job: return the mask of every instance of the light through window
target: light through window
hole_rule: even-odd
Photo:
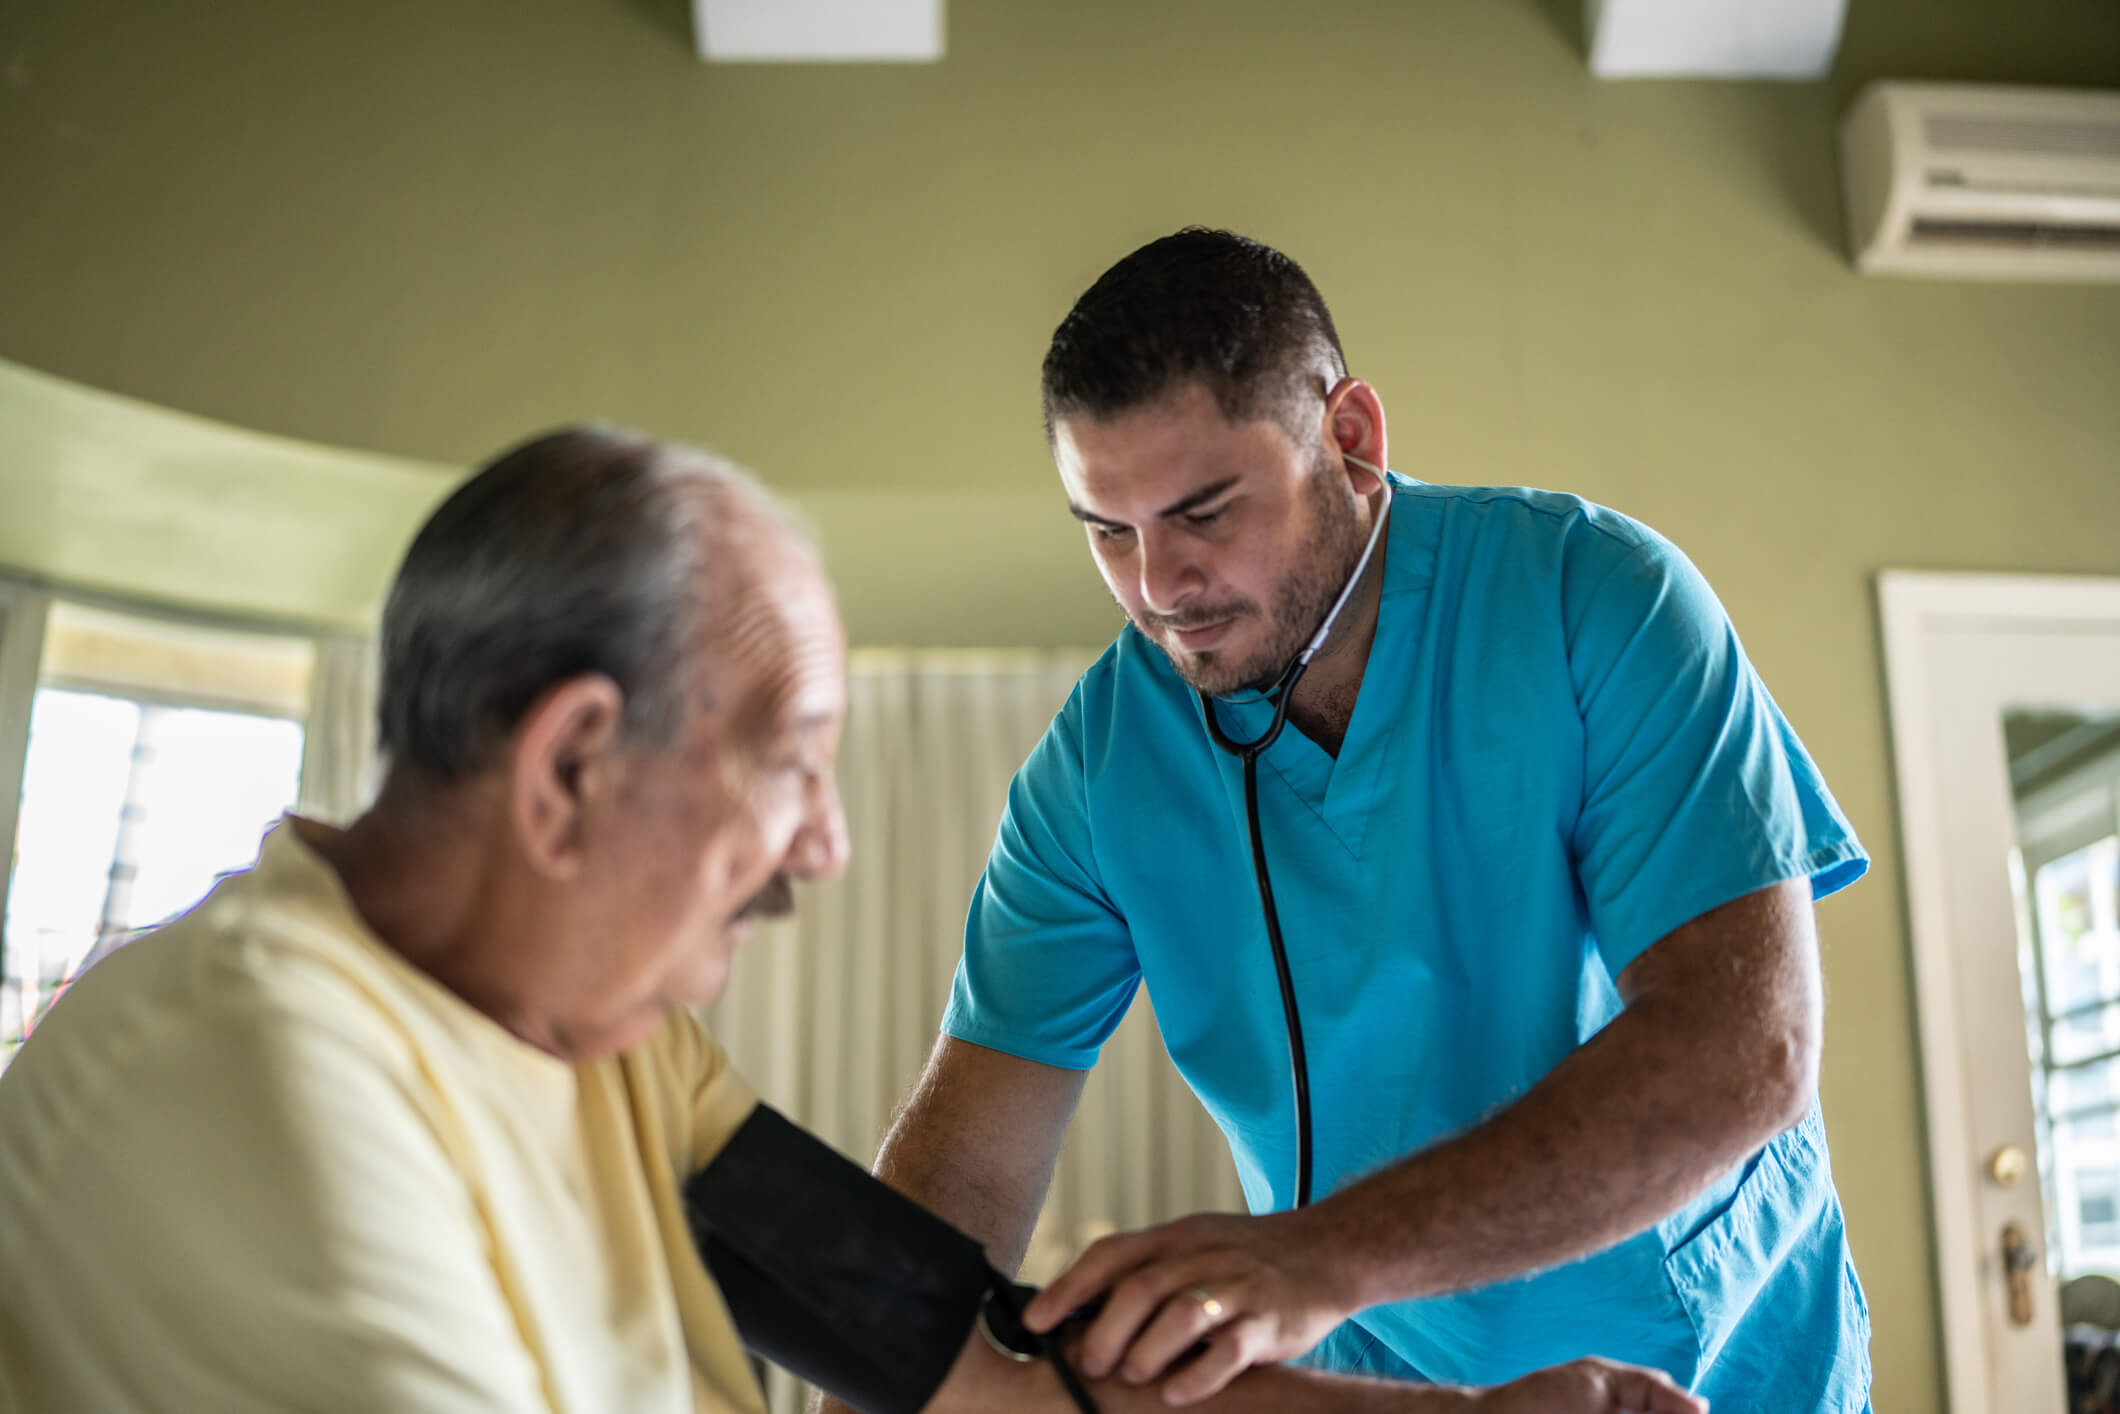
[[[264,636],[130,621],[103,611],[74,610],[62,618],[57,607],[32,710],[13,865],[6,894],[4,968],[0,968],[0,1068],[84,970],[136,934],[191,908],[226,874],[254,862],[263,832],[295,803],[304,753],[298,694],[306,677],[308,644]],[[154,691],[156,674],[173,684],[169,691]]]

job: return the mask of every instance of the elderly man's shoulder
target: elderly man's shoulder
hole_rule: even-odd
[[[193,912],[96,964],[54,1006],[0,1078],[0,1257],[80,1271],[188,1266],[202,1244],[315,1264],[331,1251],[333,1215],[363,1212],[355,1188],[374,1183],[378,1165],[397,1182],[420,1184],[441,1206],[453,1203],[447,1147],[437,1142],[435,1094],[422,1086],[411,1042],[392,1014],[388,976],[353,940],[335,937],[304,909],[283,907],[248,877],[228,879]]]
[[[394,972],[378,947],[319,912],[301,892],[279,888],[266,870],[228,877],[194,910],[94,964],[58,1000],[0,1078],[0,1141],[21,1163],[12,1176],[26,1182],[41,1163],[63,1168],[62,1154],[97,1134],[171,1135],[180,1145],[191,1137],[179,1127],[186,1114],[230,1117],[236,1108],[277,1109],[290,1094],[359,1072],[372,1084],[395,1090],[416,1071],[415,1049],[405,1019],[417,985]]]
[[[21,1054],[26,1064],[44,1047],[94,1050],[112,1062],[151,1061],[158,1050],[203,1036],[216,1037],[244,1031],[276,1032],[292,1024],[312,1023],[390,1046],[388,1017],[409,1000],[407,970],[348,919],[260,868],[228,876],[193,910],[94,963],[67,992]]]

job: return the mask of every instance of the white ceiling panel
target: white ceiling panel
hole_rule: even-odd
[[[702,57],[715,61],[750,62],[934,62],[944,54],[944,0],[692,0],[697,44]]]
[[[1821,78],[1830,70],[1840,37],[1847,0],[1585,0],[1585,25],[1593,74],[1606,78],[1738,78],[1806,80]]]

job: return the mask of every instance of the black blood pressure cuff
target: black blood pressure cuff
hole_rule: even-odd
[[[978,1242],[878,1180],[767,1106],[759,1105],[718,1155],[683,1186],[693,1239],[722,1294],[743,1343],[753,1352],[868,1414],[916,1414],[938,1390],[977,1320],[997,1348],[1020,1359],[1051,1358],[1068,1393],[1081,1407],[1086,1397],[1054,1347],[1019,1323],[1027,1292],[991,1269]]]

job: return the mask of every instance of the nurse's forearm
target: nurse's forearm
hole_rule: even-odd
[[[921,1080],[883,1142],[875,1167],[876,1176],[978,1239],[997,1269],[1012,1274],[1020,1267],[1054,1170],[1060,1143],[1083,1086],[1086,1072],[1061,1070],[945,1036],[939,1040]]]
[[[1359,1182],[1295,1217],[1335,1252],[1342,1299],[1349,1310],[1482,1285],[1589,1255],[1649,1228],[1807,1112],[1815,1090],[1821,1020],[1820,987],[1808,883],[1793,880],[1706,913],[1650,948],[1619,979],[1627,1010],[1514,1104],[1474,1129]]]

